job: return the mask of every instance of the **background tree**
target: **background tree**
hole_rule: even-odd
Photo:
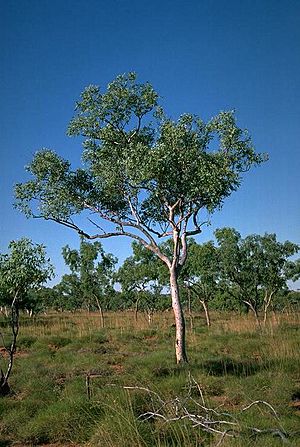
[[[282,302],[279,303],[279,308],[280,310],[284,310],[288,313],[292,313],[299,312],[300,308],[300,294],[299,290],[292,290],[287,292],[283,298]],[[276,305],[278,306],[278,304],[276,301]]]
[[[98,86],[87,86],[76,105],[76,115],[71,121],[68,131],[71,136],[80,136],[84,138],[84,168],[72,170],[69,162],[63,159],[50,150],[43,150],[37,153],[28,168],[34,179],[16,186],[17,206],[28,216],[54,221],[72,229],[89,239],[127,236],[138,241],[162,260],[168,268],[172,303],[175,319],[176,331],[175,350],[178,363],[187,361],[185,345],[185,322],[179,295],[178,278],[187,258],[187,237],[200,233],[203,222],[201,211],[210,213],[221,206],[224,200],[239,187],[242,173],[264,160],[263,156],[256,154],[248,133],[237,126],[233,112],[221,112],[206,123],[200,118],[190,114],[184,114],[176,121],[169,118],[158,105],[158,95],[149,83],[138,84],[134,73],[118,76],[103,94]],[[156,239],[170,236],[173,244],[172,257],[167,257],[161,251]],[[75,221],[76,215],[84,211],[89,211],[93,214],[85,228]]]
[[[266,324],[268,310],[276,294],[280,291],[287,290],[287,280],[299,279],[296,273],[299,260],[295,262],[288,259],[299,251],[299,246],[289,241],[282,243],[278,241],[275,234],[267,234],[257,237],[257,251],[260,255],[259,262],[260,260],[262,272],[261,285],[264,294],[263,299],[263,309],[264,315],[263,322]]]
[[[219,247],[218,251],[219,255],[219,262],[221,277],[220,286],[227,291],[242,304],[242,303],[253,312],[257,323],[259,325],[258,311],[261,304],[261,296],[260,292],[261,278],[261,267],[259,258],[259,254],[255,249],[255,241],[253,237],[249,238],[245,244],[240,235],[234,228],[224,228],[216,230],[215,234]]]
[[[218,252],[212,241],[210,241],[201,245],[196,243],[191,244],[189,258],[185,266],[186,276],[188,279],[188,284],[192,292],[196,295],[204,309],[206,320],[208,328],[211,324],[211,321],[209,311],[209,303],[215,296],[218,290],[218,284],[220,275],[219,272]]]
[[[55,286],[51,287],[43,287],[36,289],[31,289],[26,300],[26,308],[27,312],[31,315],[35,315],[38,313],[42,312],[46,313],[49,309],[62,310],[62,306],[60,296],[57,291]]]
[[[300,277],[300,258],[299,258],[294,261],[288,260],[285,264],[284,269],[285,267],[285,273],[287,278],[292,281],[294,282],[298,280]],[[299,244],[297,247],[298,247],[297,252],[300,250]]]
[[[63,311],[65,310],[74,312],[75,311],[83,308],[85,304],[90,305],[90,302],[86,303],[84,301],[84,297],[81,288],[80,280],[79,275],[75,273],[69,274],[64,274],[61,279],[59,283],[54,286],[53,288],[57,296],[57,298],[53,304],[54,310]],[[89,310],[89,307],[86,308]]]
[[[123,292],[133,297],[135,308],[135,318],[137,321],[137,313],[139,308],[144,310],[147,313],[149,325],[151,323],[154,311],[158,309],[161,301],[158,299],[163,287],[159,282],[161,266],[158,258],[141,244],[133,241],[132,245],[133,255],[127,258],[119,269],[116,275],[116,281],[120,283]]]
[[[72,274],[67,276],[65,275],[62,280],[61,289],[65,296],[70,296],[76,299],[89,309],[92,306],[96,306],[100,312],[101,320],[101,326],[104,327],[103,307],[104,299],[113,291],[113,275],[114,267],[118,260],[110,253],[105,253],[100,242],[91,243],[81,240],[80,246],[80,250],[72,249],[68,246],[63,247],[63,256],[66,263],[71,270]],[[99,257],[100,261],[96,262]]]
[[[263,321],[266,322],[268,310],[276,293],[287,288],[287,280],[297,278],[297,260],[295,263],[288,259],[300,249],[297,245],[289,241],[282,243],[276,240],[276,234],[254,235],[250,235],[243,239],[237,231],[231,228],[224,228],[216,231],[215,233],[219,246],[219,252],[221,279],[221,284],[227,286],[227,290],[238,297],[240,301],[246,305],[253,311],[258,325],[260,324],[259,320],[258,311],[263,308],[264,317]]]
[[[30,291],[40,288],[42,284],[52,277],[53,273],[53,269],[49,261],[46,257],[45,249],[44,245],[34,244],[28,239],[24,238],[18,241],[12,241],[9,245],[10,253],[0,255],[0,295],[2,303],[10,307],[10,326],[12,333],[12,337],[8,347],[5,342],[4,337],[1,333],[5,349],[8,355],[8,363],[5,374],[1,367],[0,388],[0,395],[7,395],[10,391],[8,380],[12,370],[19,328],[19,312],[21,307],[26,307],[26,301]]]

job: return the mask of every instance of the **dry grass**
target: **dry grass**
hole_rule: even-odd
[[[26,317],[22,322],[22,333],[28,335],[48,336],[51,335],[61,335],[64,333],[73,332],[76,337],[88,336],[98,330],[101,330],[101,324],[98,312],[88,312],[66,313],[52,312],[45,315],[40,315],[35,318],[30,318]],[[155,315],[151,327],[143,313],[139,314],[136,322],[134,312],[130,311],[122,312],[108,312],[104,313],[105,329],[112,329],[117,330],[121,333],[125,331],[139,332],[151,328],[165,330],[173,324],[173,317],[172,312],[166,312]]]
[[[100,318],[98,312],[87,312],[67,313],[52,312],[45,315],[40,315],[35,318],[27,318],[23,320],[22,325],[23,334],[44,336],[51,335],[56,335],[72,331],[77,337],[86,336],[101,328]],[[123,331],[130,331],[137,332],[153,328],[159,330],[166,330],[174,324],[173,312],[169,311],[154,314],[153,322],[149,325],[147,318],[143,313],[139,313],[137,321],[135,321],[135,316],[133,311],[125,311],[121,312],[108,312],[104,313],[105,328]],[[236,313],[229,313],[211,312],[213,328],[216,331],[228,332],[241,334],[246,333],[254,333],[258,331],[257,325],[254,318],[251,314],[243,315]],[[271,314],[263,331],[271,335],[274,330],[287,324],[290,326],[299,326],[300,322],[300,313],[295,312],[291,314],[283,313]],[[193,328],[199,326],[205,326],[205,322],[204,315],[200,313],[194,313],[192,329],[187,316],[187,329],[188,333],[193,334]]]

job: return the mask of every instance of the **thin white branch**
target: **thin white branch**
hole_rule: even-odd
[[[243,412],[249,409],[253,406],[255,405],[259,405],[261,404],[267,406],[272,412],[277,420],[279,420],[279,418],[275,410],[272,405],[265,401],[261,400],[256,400],[245,407],[240,411]]]

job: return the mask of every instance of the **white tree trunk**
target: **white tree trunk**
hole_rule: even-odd
[[[261,326],[257,310],[256,309],[252,304],[250,301],[243,300],[243,301],[253,313],[255,318],[256,324],[258,328],[261,328]]]
[[[170,285],[172,302],[172,306],[174,314],[175,319],[176,335],[175,345],[176,361],[178,363],[186,363],[187,361],[185,335],[185,322],[182,307],[179,296],[179,291],[176,271],[175,268],[170,268]]]
[[[138,306],[140,299],[140,297],[138,297],[135,304],[135,322],[137,322],[138,318]]]
[[[150,309],[148,309],[146,310],[148,322],[149,326],[151,326],[153,318],[153,311]]]
[[[191,291],[189,286],[187,287],[188,299],[188,310],[190,325],[190,329],[193,330],[193,318],[191,304]]]
[[[269,307],[271,303],[273,296],[275,293],[275,291],[271,291],[268,295],[268,291],[265,292],[264,303],[264,316],[263,323],[265,328],[267,320],[267,315]]]
[[[209,327],[211,326],[211,322],[208,308],[207,304],[205,300],[200,300],[201,303],[203,307],[205,314],[207,326]]]
[[[100,314],[100,324],[101,328],[104,328],[104,316],[102,307],[97,296],[95,296],[96,303]]]

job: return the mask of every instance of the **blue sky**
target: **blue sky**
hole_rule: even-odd
[[[287,239],[300,244],[299,170],[300,164],[300,2],[296,0],[242,0],[153,1],[122,0],[53,1],[43,0],[2,0],[0,21],[1,51],[0,159],[1,163],[0,190],[1,211],[0,220],[0,251],[5,251],[10,240],[26,236],[47,246],[47,251],[55,265],[58,277],[65,270],[60,251],[63,245],[78,246],[78,237],[72,231],[49,222],[28,220],[19,212],[13,209],[13,184],[26,180],[24,167],[31,159],[35,151],[43,147],[51,148],[77,165],[81,154],[80,141],[66,136],[66,127],[73,114],[75,103],[84,87],[90,84],[105,86],[118,74],[136,70],[141,81],[150,81],[161,96],[168,114],[175,118],[185,112],[195,113],[206,119],[223,110],[236,109],[239,126],[249,129],[258,152],[269,152],[270,161],[246,174],[241,188],[226,201],[222,210],[213,216],[211,226],[205,229],[199,238],[199,242],[211,239],[214,230],[219,227],[234,226],[244,236],[251,233],[275,232],[282,241]],[[121,238],[103,241],[105,249],[114,253],[121,261],[130,254],[130,240]]]

